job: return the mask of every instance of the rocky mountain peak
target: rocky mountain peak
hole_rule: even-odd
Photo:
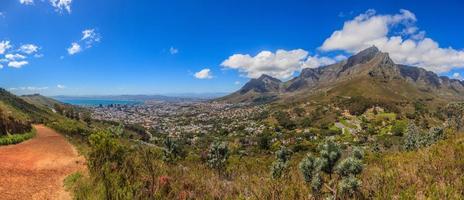
[[[368,62],[377,56],[381,54],[382,54],[376,46],[373,46],[361,51],[355,55],[351,56],[347,61],[346,66],[353,66],[359,64],[363,64]]]

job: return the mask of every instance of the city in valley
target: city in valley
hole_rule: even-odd
[[[97,120],[108,121],[121,122],[125,124],[138,124],[150,131],[177,137],[181,134],[192,135],[214,133],[221,133],[255,135],[262,133],[267,125],[257,122],[261,119],[267,117],[266,105],[257,106],[246,104],[236,104],[201,102],[179,102],[175,103],[167,102],[148,102],[150,103],[121,105],[119,104],[103,105],[88,107],[91,111],[92,118]]]

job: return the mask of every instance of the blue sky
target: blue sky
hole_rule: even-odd
[[[298,73],[303,67],[314,67],[335,62],[365,47],[373,44],[390,53],[395,62],[423,66],[427,69],[450,77],[461,78],[464,73],[464,25],[463,3],[459,1],[442,1],[435,3],[420,1],[307,1],[287,0],[261,1],[239,0],[232,1],[204,0],[190,1],[122,0],[1,0],[0,8],[0,63],[3,67],[0,71],[0,87],[6,88],[17,94],[40,93],[47,95],[141,94],[232,92],[238,89],[251,78],[267,73],[285,80]],[[77,44],[80,48],[71,49],[73,43]]]

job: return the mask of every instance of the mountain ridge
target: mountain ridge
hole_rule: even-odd
[[[340,87],[340,83],[347,85],[354,84],[359,79],[366,79],[366,83],[377,82],[371,84],[380,84],[396,93],[401,94],[405,99],[409,98],[408,93],[413,97],[427,96],[431,95],[437,98],[450,99],[464,99],[464,82],[459,80],[437,75],[433,72],[417,67],[397,64],[390,58],[388,53],[382,52],[376,47],[372,46],[355,54],[347,59],[337,63],[317,68],[304,68],[298,76],[284,82],[265,74],[256,79],[252,79],[236,92],[217,100],[231,103],[248,102],[257,102],[261,99],[269,100],[269,96],[273,100],[283,99],[287,100],[296,96],[300,96],[307,97],[314,93],[319,92],[329,91],[336,87]],[[404,91],[406,87],[409,88],[409,92]],[[371,94],[360,94],[368,96]]]

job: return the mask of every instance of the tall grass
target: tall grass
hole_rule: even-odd
[[[17,144],[29,139],[35,136],[36,134],[36,130],[34,129],[33,128],[30,132],[21,134],[10,134],[5,136],[1,136],[0,139],[0,145],[6,145]]]
[[[464,135],[458,134],[431,146],[414,151],[388,153],[385,155],[370,155],[367,166],[363,174],[363,189],[366,196],[370,199],[462,199],[464,196]]]

